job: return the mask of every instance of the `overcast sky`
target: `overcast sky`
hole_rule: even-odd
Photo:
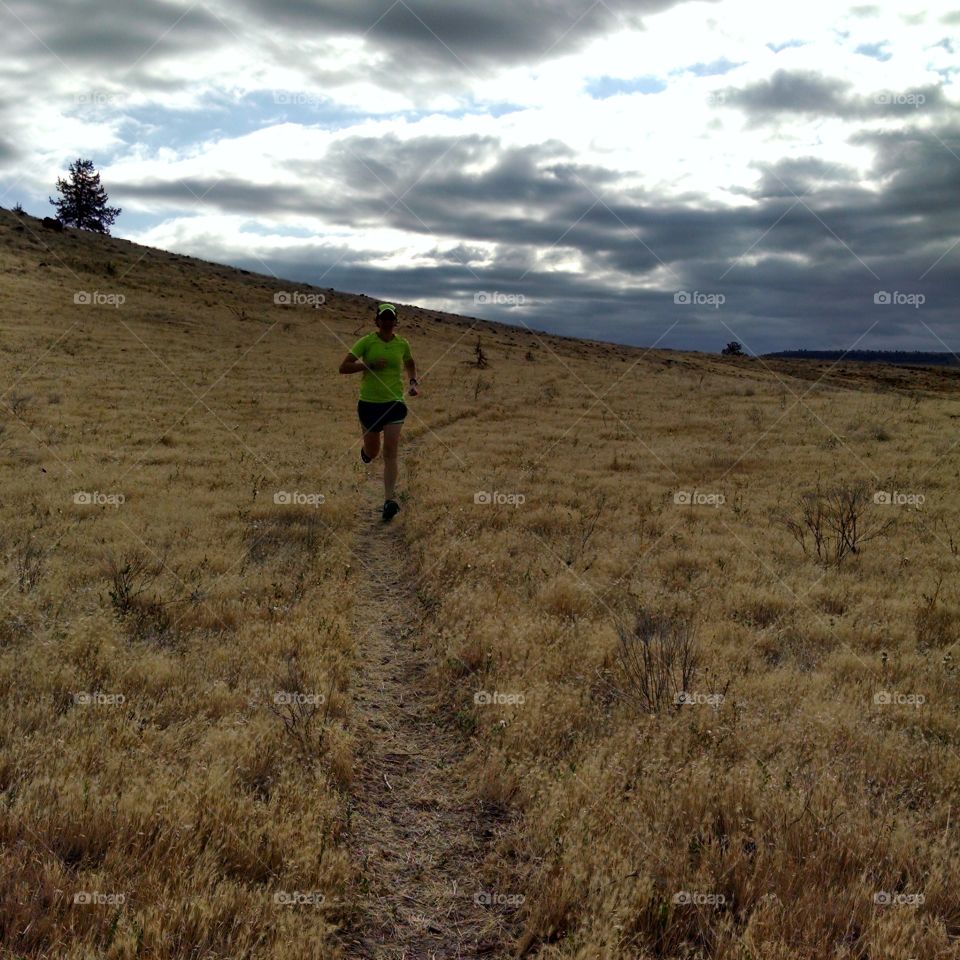
[[[632,344],[715,350],[736,338],[752,353],[791,347],[960,350],[956,312],[959,262],[958,5],[805,1],[794,6],[741,0],[675,3],[668,0],[241,0],[189,3],[172,0],[0,0],[0,204],[47,216],[55,178],[78,156],[94,159],[114,203],[124,208],[112,232],[139,242],[306,282],[561,333]]]

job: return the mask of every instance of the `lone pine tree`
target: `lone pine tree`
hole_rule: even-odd
[[[69,178],[57,178],[58,199],[49,198],[51,204],[56,206],[58,218],[64,224],[109,235],[109,229],[122,209],[108,206],[108,196],[101,182],[99,173],[95,171],[92,160],[77,159],[69,168]]]

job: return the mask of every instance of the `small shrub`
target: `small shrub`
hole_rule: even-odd
[[[26,394],[12,393],[7,402],[11,410],[16,417],[21,418],[26,413],[27,407],[32,397]]]
[[[152,588],[165,568],[164,560],[149,561],[140,554],[135,553],[118,559],[109,558],[105,561],[103,573],[110,582],[109,596],[112,608],[118,619],[126,623],[131,639],[153,641],[165,645],[177,639],[176,625],[168,609],[174,601],[164,601],[152,592]]]
[[[814,553],[819,562],[839,567],[850,554],[858,554],[863,544],[890,532],[896,523],[894,517],[884,521],[867,519],[866,510],[872,499],[871,488],[864,482],[826,489],[822,488],[818,478],[816,489],[800,496],[798,516],[783,516],[781,520],[806,554]]]
[[[295,656],[291,655],[286,659],[286,671],[277,678],[277,690],[272,693],[268,704],[270,711],[281,720],[284,733],[288,736],[301,757],[312,757],[322,745],[325,725],[330,709],[334,683],[330,683],[327,693],[320,699],[315,691],[306,688],[302,671]],[[320,730],[316,730],[318,713]]]
[[[678,695],[689,690],[698,667],[699,660],[692,621],[673,619],[640,611],[632,628],[617,627],[620,639],[618,657],[624,680],[621,692],[647,712],[658,713],[670,707],[678,708]]]
[[[596,497],[592,511],[582,512],[579,520],[570,534],[564,552],[564,561],[569,568],[582,557],[604,511],[606,503],[606,493],[601,491]],[[584,571],[588,570],[596,558],[595,553],[589,563],[584,567]]]
[[[921,650],[949,645],[955,638],[955,628],[956,616],[954,610],[940,603],[940,592],[943,578],[940,578],[931,594],[922,593],[914,614],[914,621],[917,645]]]
[[[132,613],[137,599],[159,576],[161,569],[158,565],[149,563],[138,553],[118,559],[109,558],[104,561],[104,574],[111,582],[109,593],[111,604],[117,617],[122,619]]]

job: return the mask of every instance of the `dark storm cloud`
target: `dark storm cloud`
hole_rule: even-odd
[[[925,216],[929,223],[956,222],[958,205],[960,201],[960,124],[929,130],[910,129],[882,132],[864,131],[851,135],[852,144],[866,144],[875,148],[875,174],[885,179],[885,189],[878,202],[879,207],[890,216]]]
[[[304,183],[321,183],[324,176],[334,176],[345,223],[354,215],[384,217],[394,226],[419,232],[435,230],[437,224],[449,217],[453,234],[466,227],[464,236],[502,241],[507,230],[523,224],[542,211],[578,202],[584,195],[581,182],[585,177],[596,186],[616,183],[617,174],[599,167],[575,163],[572,149],[555,139],[532,146],[503,149],[498,138],[476,135],[460,137],[427,137],[404,141],[392,135],[377,139],[353,137],[336,142],[325,157],[309,163],[291,162],[290,168]],[[479,164],[487,168],[482,174],[466,173],[466,166]],[[486,230],[485,224],[498,225]]]
[[[435,179],[469,164],[485,163],[498,156],[501,142],[496,137],[471,134],[461,137],[425,137],[403,141],[394,135],[374,138],[366,137],[352,137],[335,141],[323,157],[308,161],[294,160],[285,164],[290,171],[305,182],[315,182],[332,176],[353,197],[376,195],[400,197],[427,174]]]
[[[569,53],[600,34],[641,25],[643,17],[675,6],[676,0],[606,0],[592,4],[589,0],[543,0],[537,3],[519,3],[509,0],[392,0],[354,0],[349,4],[334,0],[241,0],[240,9],[260,19],[266,28],[278,28],[296,35],[306,32],[324,36],[365,37],[375,53],[385,53],[398,82],[414,72],[443,70],[455,73],[534,62],[543,57]]]
[[[15,100],[0,94],[0,144],[4,145],[0,148],[0,156],[3,156],[3,147],[8,151],[12,150],[12,144],[9,139],[12,122],[18,111],[18,105]]]
[[[846,107],[842,94],[851,85],[847,82],[830,78],[811,72],[778,70],[768,79],[740,88],[727,88],[721,91],[725,104],[742,107],[750,113],[763,115],[783,112],[829,114],[836,114]]]
[[[933,85],[902,90],[881,89],[869,97],[848,95],[851,84],[844,80],[830,77],[811,71],[777,70],[767,79],[740,88],[729,87],[717,92],[713,100],[722,106],[743,108],[754,127],[784,115],[833,116],[852,119],[865,119],[896,116],[909,118],[916,115],[918,110],[933,111],[953,108],[944,98],[940,87]]]
[[[7,165],[19,156],[19,152],[15,146],[5,138],[0,137],[0,165]]]
[[[21,158],[23,151],[17,122],[20,111],[17,103],[10,99],[0,97],[0,169],[12,168],[13,164]]]
[[[470,135],[462,138],[430,137],[404,142],[395,137],[374,138],[352,137],[335,143],[325,155],[314,161],[291,161],[285,166],[298,177],[294,185],[260,185],[234,179],[192,178],[176,181],[128,183],[112,181],[117,200],[158,200],[192,209],[220,210],[225,213],[273,214],[295,212],[322,217],[331,223],[357,226],[382,224],[419,233],[468,237],[500,242],[514,234],[517,240],[551,243],[556,239],[551,222],[537,222],[545,210],[576,219],[594,199],[584,187],[584,181],[596,188],[617,183],[615,172],[571,161],[572,150],[557,140],[534,146],[503,149],[495,138]],[[493,164],[480,174],[465,173],[463,165],[474,161]]]
[[[102,2],[64,2],[60,0],[7,0],[0,8],[3,40],[0,46],[7,56],[46,62],[56,73],[94,66],[107,78],[120,78],[144,61],[175,57],[185,53],[210,50],[217,45],[233,39],[218,19],[200,5],[192,6],[160,0],[143,0],[121,5]]]
[[[860,180],[857,170],[839,163],[812,157],[797,157],[781,160],[772,168],[761,168],[761,177],[758,184],[747,189],[737,190],[754,198],[761,197],[767,199],[779,198],[786,199],[816,191],[821,198],[838,191],[844,195]]]
[[[217,211],[226,213],[255,215],[265,219],[276,215],[299,212],[312,215],[333,217],[342,213],[342,206],[317,194],[313,194],[304,186],[261,185],[238,179],[202,178],[189,177],[174,181],[145,181],[138,183],[113,181],[111,196],[116,200],[127,202],[138,200],[147,201],[159,201],[190,213]]]

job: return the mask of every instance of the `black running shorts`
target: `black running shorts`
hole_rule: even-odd
[[[358,400],[358,415],[365,432],[380,433],[383,429],[384,425],[403,422],[407,413],[406,404],[402,401],[375,402]]]

